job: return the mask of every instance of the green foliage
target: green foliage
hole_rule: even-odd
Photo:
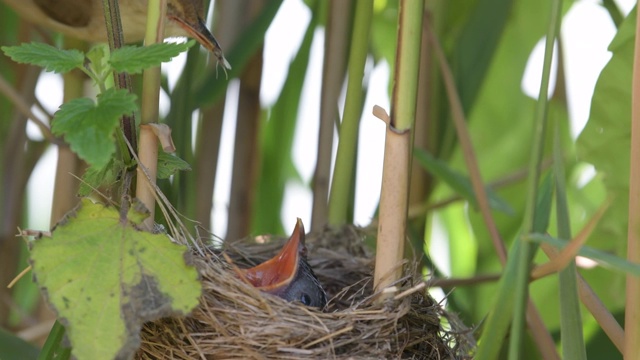
[[[158,43],[143,47],[131,46],[127,46],[114,50],[110,56],[109,63],[113,69],[119,72],[127,72],[131,74],[139,74],[144,70],[152,67],[159,66],[161,62],[165,62],[169,61],[174,57],[187,50],[196,43],[192,40],[186,43]]]
[[[620,220],[627,218],[628,206],[630,149],[631,89],[634,49],[634,36],[636,25],[635,9],[626,18],[609,47],[613,55],[601,73],[593,94],[589,119],[577,142],[578,153],[583,160],[592,164],[602,177],[594,180],[603,182],[609,196],[613,201],[592,235],[593,245],[622,254],[626,254],[626,246],[624,241],[611,241],[611,239],[626,239],[627,223]]]
[[[77,68],[82,67],[84,60],[84,55],[81,51],[73,49],[69,50],[62,50],[46,44],[45,43],[25,43],[19,46],[4,46],[0,48],[15,62],[35,65],[43,68],[48,71],[52,71],[58,73],[65,73]]]
[[[174,154],[170,154],[160,150],[158,153],[158,166],[157,179],[167,179],[174,174],[179,171],[190,171],[191,169],[190,165],[185,161],[180,158]]]
[[[87,98],[74,99],[62,105],[56,115],[52,127],[52,132],[56,135],[64,135],[66,141],[77,155],[93,166],[100,168],[104,167],[110,160],[115,151],[114,133],[119,123],[119,118],[123,115],[131,113],[137,109],[135,102],[137,97],[125,90],[116,90],[112,88],[97,96],[97,104]]]
[[[196,270],[184,263],[185,247],[175,244],[165,235],[139,231],[135,227],[148,215],[132,209],[126,214],[120,214],[117,209],[93,203],[85,198],[80,206],[57,226],[51,238],[43,238],[33,242],[31,260],[35,278],[67,329],[67,334],[73,347],[72,353],[76,358],[109,359],[116,357],[129,358],[138,346],[140,327],[144,322],[173,314],[186,314],[197,305],[201,289]]]

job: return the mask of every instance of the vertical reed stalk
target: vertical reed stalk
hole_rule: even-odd
[[[150,216],[144,220],[143,225],[148,231],[153,229],[155,209],[155,184],[157,171],[158,139],[148,124],[157,122],[159,115],[159,96],[161,73],[161,66],[143,71],[143,87],[141,111],[140,144],[138,155],[140,161],[137,172],[136,195],[150,212]],[[148,0],[148,13],[145,45],[162,42],[164,38],[164,22],[166,18],[166,0]]]
[[[359,123],[361,112],[363,93],[362,83],[364,75],[364,68],[369,46],[369,38],[373,9],[373,0],[358,0],[356,4],[354,26],[351,42],[348,66],[348,82],[343,119],[340,128],[340,138],[337,152],[331,192],[329,202],[329,223],[333,226],[339,226],[346,223],[349,200],[352,196],[351,191],[352,180],[355,174],[355,157]]]
[[[396,53],[395,81],[393,89],[391,117],[388,121],[379,216],[374,283],[375,289],[381,289],[396,281],[402,274],[401,264],[404,252],[410,172],[410,150],[412,131],[415,122],[420,59],[422,27],[424,4],[424,0],[402,0],[400,4],[398,42]]]
[[[536,203],[540,174],[540,165],[542,161],[542,157],[547,121],[548,99],[548,90],[554,46],[559,30],[562,16],[562,0],[553,0],[551,4],[551,14],[546,36],[545,51],[540,89],[535,112],[531,156],[529,163],[529,172],[527,198],[522,229],[523,234],[533,232],[536,214]],[[515,302],[509,346],[509,359],[520,359],[522,342],[525,335],[525,317],[528,300],[528,279],[533,252],[533,245],[523,239],[517,239],[523,243],[518,253],[517,270],[514,294]]]
[[[629,203],[628,220],[627,259],[631,262],[640,263],[640,11],[637,11],[635,47],[632,86],[632,108],[631,131],[630,174]],[[625,341],[625,347],[624,356],[625,360],[640,359],[640,341],[638,341],[640,334],[640,277],[628,274],[626,282]]]

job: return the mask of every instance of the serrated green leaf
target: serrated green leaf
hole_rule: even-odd
[[[36,280],[66,328],[72,347],[73,357],[80,359],[99,359],[130,358],[140,344],[139,331],[144,322],[175,314],[185,315],[197,304],[202,289],[197,279],[197,271],[186,264],[184,259],[185,247],[172,243],[166,235],[137,231],[132,222],[121,220],[119,210],[83,199],[80,206],[58,225],[51,238],[43,238],[32,242],[31,262]]]
[[[178,171],[190,171],[191,167],[188,163],[174,154],[170,154],[163,151],[158,151],[158,164],[157,179],[167,179]]]
[[[127,72],[131,74],[141,73],[144,70],[153,67],[158,66],[163,62],[169,61],[174,57],[185,51],[193,45],[195,41],[190,41],[186,43],[160,43],[142,47],[132,46],[127,46],[114,50],[111,54],[109,62],[113,69],[120,72]]]
[[[5,54],[18,63],[25,63],[35,65],[43,68],[48,71],[59,73],[65,73],[75,68],[82,66],[84,61],[84,54],[76,49],[64,50],[42,43],[25,43],[18,46],[5,46],[1,47]]]
[[[113,134],[118,125],[118,120],[122,115],[134,112],[136,108],[136,97],[125,90],[110,89],[98,96],[97,103],[87,98],[74,99],[61,106],[60,110],[56,112],[52,126],[52,132],[56,135],[64,135],[66,141],[74,152],[80,157],[96,168],[102,168],[107,164],[115,150],[115,146],[113,142]]]
[[[419,161],[417,162],[428,171],[451,187],[455,191],[469,201],[475,207],[477,207],[477,201],[469,178],[453,170],[445,162],[435,158],[429,153],[422,149],[416,148],[414,151],[414,157]],[[514,211],[508,203],[500,198],[493,190],[487,188],[487,195],[489,200],[489,204],[492,209],[500,211],[510,215],[514,215]]]

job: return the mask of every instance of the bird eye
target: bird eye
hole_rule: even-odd
[[[309,295],[305,293],[302,293],[300,297],[300,299],[301,303],[305,305],[305,306],[309,306],[311,303],[311,299]]]

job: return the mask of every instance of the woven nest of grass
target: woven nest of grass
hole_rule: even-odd
[[[142,345],[135,358],[142,359],[326,359],[368,358],[463,359],[470,358],[473,343],[468,331],[460,326],[455,317],[448,314],[427,294],[418,276],[410,270],[397,284],[395,295],[383,304],[373,303],[377,296],[372,289],[373,258],[364,245],[361,230],[347,226],[337,231],[327,230],[316,236],[308,235],[306,241],[309,252],[309,262],[324,287],[330,300],[324,311],[285,301],[279,298],[264,294],[238,279],[218,250],[208,250],[206,256],[198,255],[192,260],[201,274],[203,289],[200,305],[186,318],[167,318],[144,325],[142,333]],[[253,266],[274,256],[279,250],[286,239],[274,239],[263,245],[249,239],[225,245],[225,250],[239,267]]]

